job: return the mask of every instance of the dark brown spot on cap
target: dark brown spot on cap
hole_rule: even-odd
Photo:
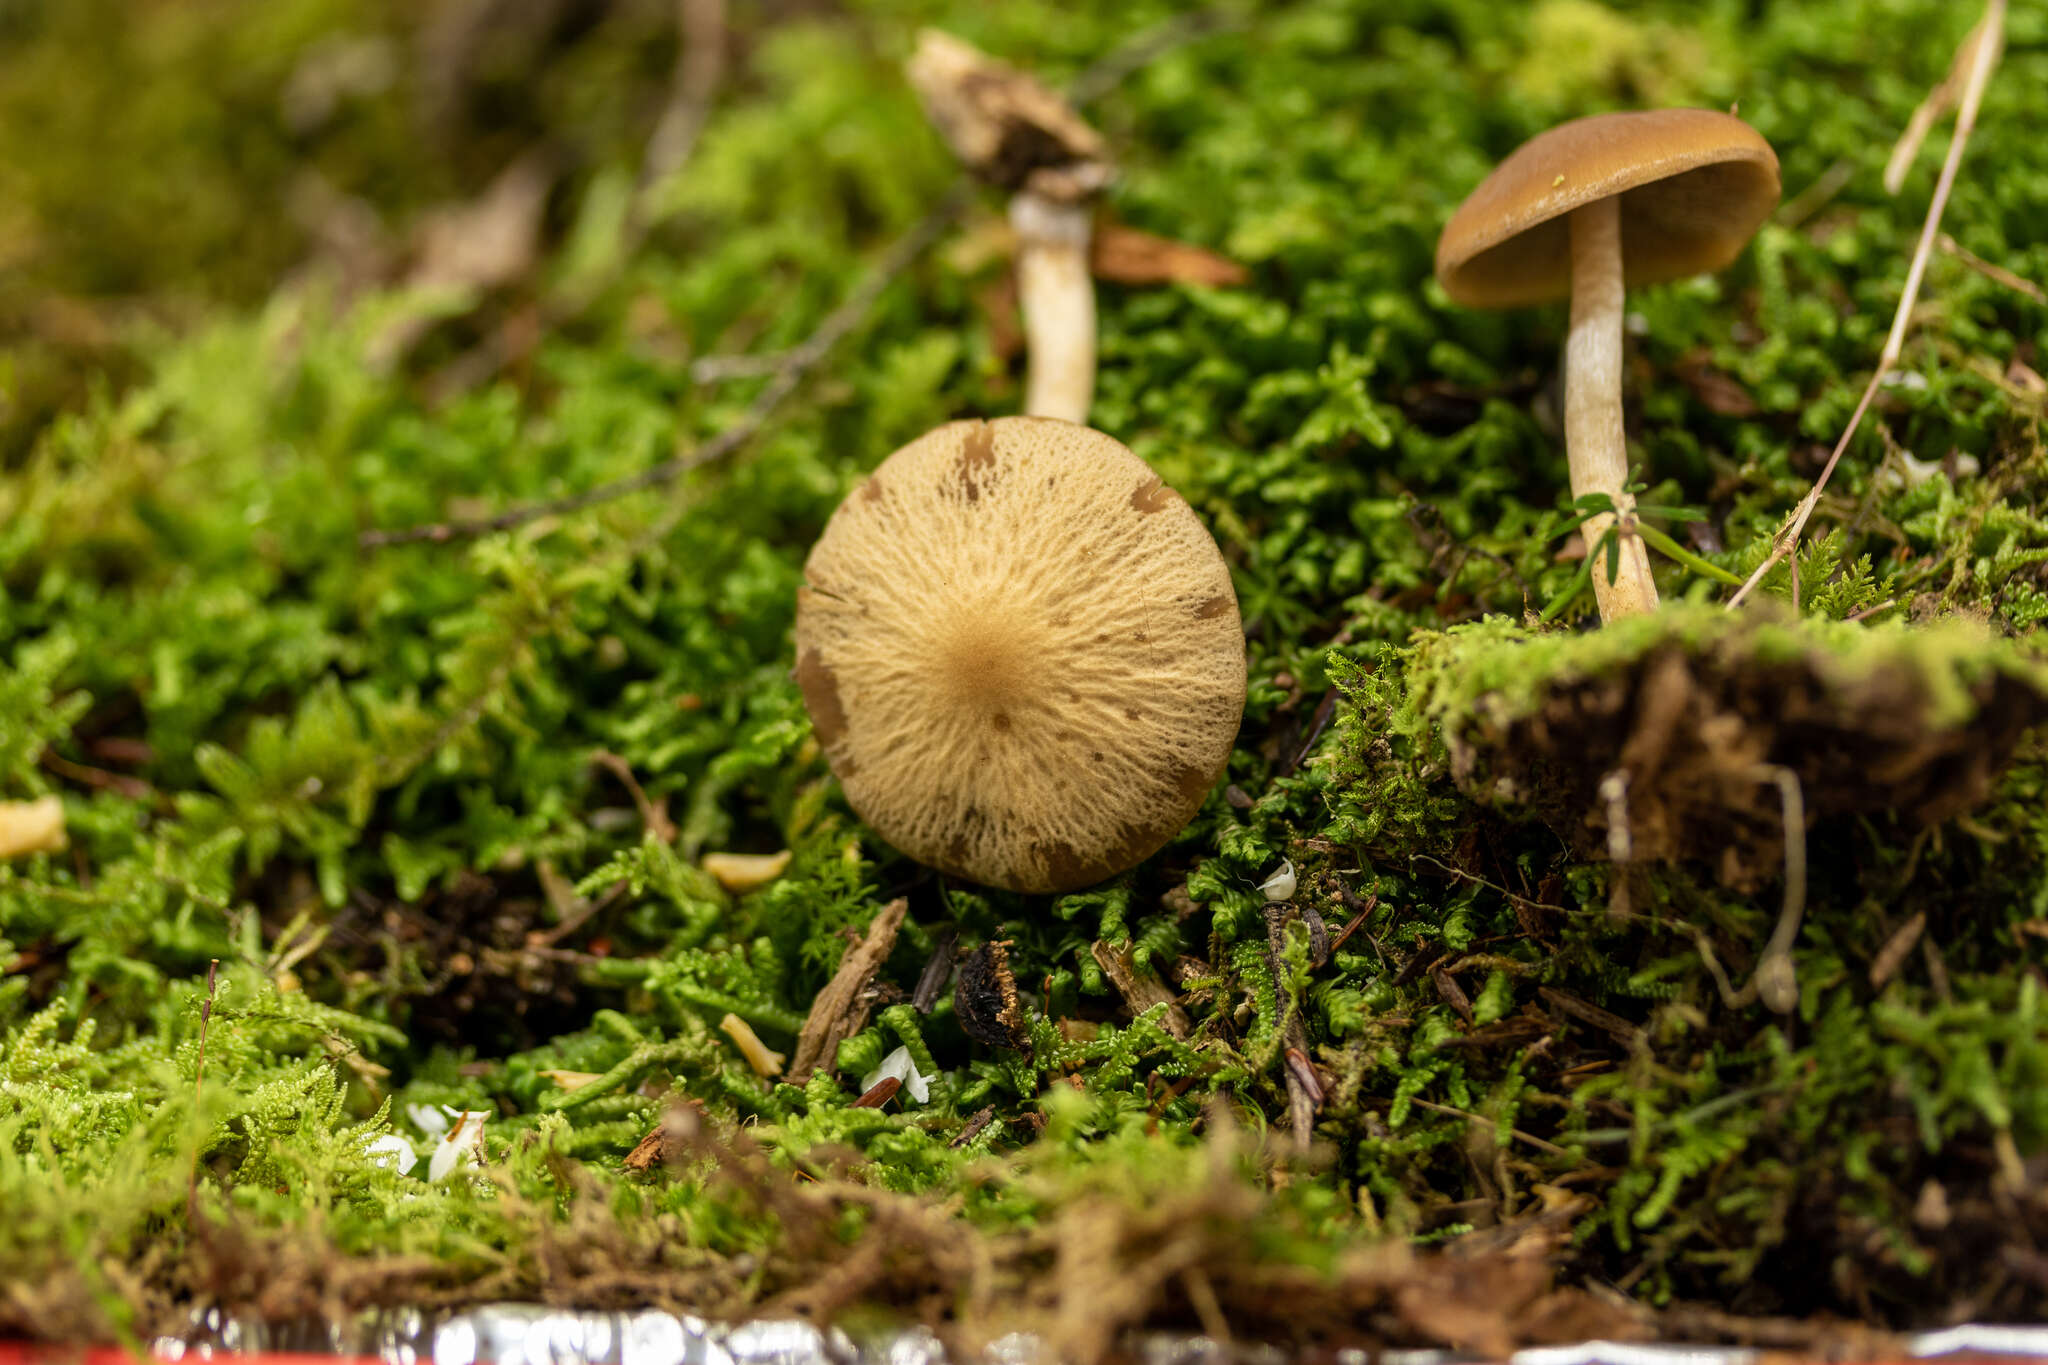
[[[1196,607],[1194,614],[1197,619],[1207,620],[1216,618],[1228,612],[1234,604],[1230,596],[1216,595],[1205,600]]]
[[[833,670],[827,666],[816,648],[803,652],[796,667],[795,675],[820,744],[829,751],[846,732],[846,716]]]
[[[884,489],[879,478],[869,478],[862,487],[862,496],[867,501],[877,501],[882,497]]]
[[[965,434],[959,459],[959,466],[966,500],[971,503],[977,501],[984,483],[977,480],[992,471],[995,461],[993,450],[993,428],[986,422],[978,422]]]
[[[1169,775],[1169,781],[1188,802],[1198,803],[1205,797],[1212,782],[1210,775],[1195,767],[1180,767]]]
[[[1139,483],[1132,494],[1131,506],[1141,513],[1148,514],[1160,512],[1179,500],[1179,495],[1172,489],[1166,486],[1160,476],[1152,475]]]
[[[994,729],[1000,732],[1008,732],[1012,727],[1011,717],[1005,713],[997,712],[991,718],[991,724]]]

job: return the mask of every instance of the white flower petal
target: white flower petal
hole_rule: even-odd
[[[436,1106],[421,1104],[409,1104],[406,1108],[407,1116],[414,1126],[429,1137],[437,1138],[446,1134],[450,1125],[448,1116],[457,1112]]]
[[[439,1183],[457,1169],[474,1167],[480,1164],[483,1151],[485,1111],[450,1111],[457,1118],[454,1127],[447,1136],[437,1143],[429,1165],[428,1180]]]
[[[409,1173],[418,1162],[418,1156],[411,1143],[402,1136],[395,1134],[386,1134],[367,1143],[366,1152],[371,1164],[378,1167],[395,1169],[401,1175]]]

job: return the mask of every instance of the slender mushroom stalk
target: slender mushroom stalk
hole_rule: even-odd
[[[1619,200],[1610,195],[1579,207],[1570,213],[1571,279],[1570,327],[1566,363],[1565,426],[1571,490],[1574,498],[1604,492],[1622,512],[1633,507],[1633,497],[1625,491],[1627,464],[1621,393],[1624,298],[1624,280]],[[1582,536],[1594,563],[1592,581],[1602,622],[1655,611],[1659,599],[1644,543],[1635,535],[1621,536],[1618,570],[1611,581],[1600,543],[1617,519],[1604,513],[1585,522]]]
[[[1085,424],[1092,402],[1096,363],[1096,311],[1089,256],[1092,215],[1087,203],[1064,203],[1028,189],[1013,198],[1009,217],[1018,243],[1017,274],[1029,361],[1024,414]]]
[[[1510,308],[1570,298],[1570,331],[1566,354],[1566,442],[1572,494],[1605,493],[1625,518],[1634,505],[1625,491],[1627,460],[1621,402],[1624,288],[1721,269],[1737,255],[1777,202],[1780,190],[1777,158],[1764,138],[1734,116],[1706,110],[1668,109],[1600,115],[1567,123],[1533,138],[1509,156],[1455,211],[1438,243],[1435,274],[1452,300],[1470,307]],[[1620,538],[1618,569],[1611,584],[1599,542],[1617,519],[1603,513],[1583,526],[1602,621],[1654,611],[1659,601],[1643,540],[1627,533]]]

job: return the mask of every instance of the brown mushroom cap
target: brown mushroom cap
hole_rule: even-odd
[[[1531,138],[1504,161],[1467,198],[1446,225],[1436,252],[1436,275],[1454,301],[1469,307],[1505,308],[1559,300],[1570,292],[1569,213],[1584,204],[1619,195],[1625,281],[1631,287],[1720,269],[1736,256],[1775,206],[1781,193],[1777,157],[1759,133],[1733,115],[1695,108],[1602,114],[1569,122]]]
[[[1148,856],[1188,822],[1221,771],[1234,743],[1246,694],[1246,659],[1232,581],[1213,540],[1189,506],[1124,445],[1086,426],[1023,417],[949,423],[895,452],[838,508],[808,559],[797,606],[797,677],[820,742],[854,809],[889,843],[918,861],[981,883],[1032,893],[1069,889],[1107,878]]]

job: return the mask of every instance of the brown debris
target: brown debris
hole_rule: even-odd
[[[954,996],[956,1018],[969,1037],[986,1045],[1021,1050],[1028,1043],[1028,1032],[1007,952],[1008,941],[993,941],[960,958]]]
[[[832,980],[816,997],[801,1029],[787,1073],[787,1083],[802,1085],[820,1065],[834,1065],[839,1044],[866,1026],[874,1001],[869,989],[874,977],[891,952],[908,906],[908,899],[900,898],[885,905],[872,921],[863,940],[849,948]]]
[[[932,121],[964,166],[979,179],[1007,191],[1028,190],[1063,203],[1077,203],[1106,185],[1112,171],[1102,138],[1060,97],[1031,76],[944,32],[925,29],[906,70]]]

